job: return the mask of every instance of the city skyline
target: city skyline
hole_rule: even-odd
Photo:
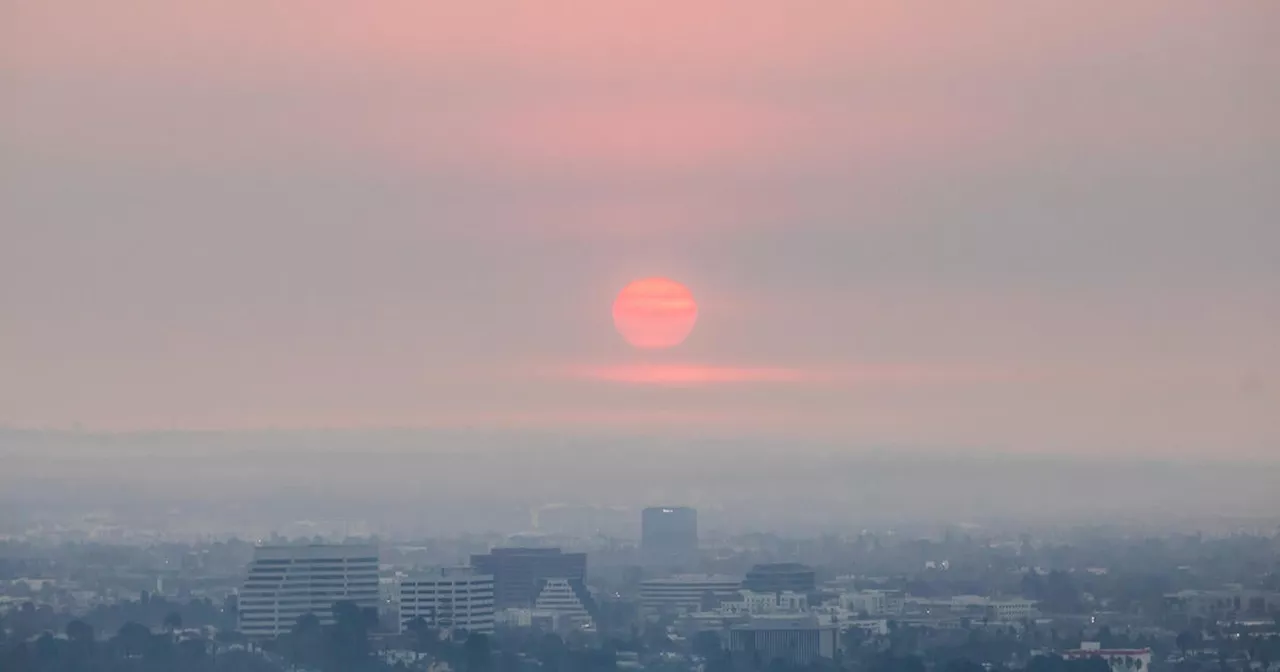
[[[0,0],[0,669],[4,672],[1280,672],[1280,1],[1056,0],[378,0],[75,0]]]

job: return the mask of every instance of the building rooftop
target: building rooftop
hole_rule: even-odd
[[[442,567],[408,573],[402,581],[406,582],[423,581],[437,581],[443,579],[487,578],[492,579],[491,575],[481,573],[472,566],[458,566]]]
[[[751,573],[780,573],[803,572],[811,572],[815,569],[801,563],[791,562],[784,562],[782,563],[767,563],[754,565],[751,569]]]
[[[736,630],[766,630],[789,629],[834,629],[839,626],[829,623],[822,623],[816,615],[772,614],[752,615],[748,623],[732,626]]]
[[[495,547],[490,550],[490,554],[497,556],[513,556],[536,555],[559,555],[563,554],[561,549],[557,547]]]
[[[664,578],[647,579],[643,581],[641,585],[674,585],[704,583],[740,583],[742,579],[736,576],[719,574],[682,574]]]
[[[258,560],[274,560],[323,558],[327,559],[338,558],[346,559],[361,558],[376,558],[378,554],[378,546],[370,544],[310,544],[308,545],[263,545],[254,547],[254,558]]]

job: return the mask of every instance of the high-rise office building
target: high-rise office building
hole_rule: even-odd
[[[302,615],[312,613],[324,624],[333,624],[332,606],[337,602],[350,601],[362,608],[377,608],[379,604],[379,564],[377,547],[370,545],[307,545],[303,546],[264,546],[256,548],[245,582],[238,598],[240,631],[248,637],[273,637],[291,630]]]
[[[428,574],[412,576],[401,580],[399,584],[400,621],[403,629],[418,618],[423,619],[430,627],[442,630],[464,630],[469,633],[482,633],[491,634],[494,630],[494,576],[479,573],[471,567],[442,568]]]
[[[494,548],[489,554],[471,556],[471,565],[481,573],[493,576],[495,605],[498,609],[509,608],[531,608],[540,592],[542,582],[547,579],[569,579],[584,580],[586,572],[586,553],[564,553],[558,548]]]
[[[650,507],[643,510],[642,515],[641,545],[642,561],[649,565],[687,565],[696,561],[698,548],[697,513],[695,509],[688,507]]]

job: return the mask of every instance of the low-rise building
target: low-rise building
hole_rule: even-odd
[[[961,595],[948,598],[907,598],[905,612],[926,617],[947,618],[967,618],[971,620],[981,620],[993,623],[1016,623],[1036,616],[1035,601],[1021,599],[995,599],[983,596],[967,595]]]
[[[905,596],[901,591],[879,590],[866,590],[850,593],[845,593],[840,596],[840,605],[846,609],[855,613],[864,613],[870,616],[894,616],[903,614],[905,606]]]
[[[679,613],[686,613],[715,608],[721,602],[738,598],[742,583],[741,578],[724,575],[695,574],[686,574],[667,578],[644,580],[640,587],[641,608],[649,612],[671,611]]]
[[[731,627],[729,634],[729,651],[757,657],[765,666],[776,659],[792,665],[807,665],[821,658],[830,659],[834,658],[839,639],[837,626],[822,624],[815,616],[755,616],[747,623]]]
[[[1171,612],[1182,614],[1186,616],[1217,619],[1230,617],[1245,616],[1265,617],[1280,612],[1280,592],[1231,588],[1219,590],[1185,590],[1165,595],[1165,603]]]
[[[718,607],[712,610],[725,615],[748,614],[792,613],[806,612],[809,608],[807,595],[788,591],[784,591],[780,593],[762,593],[743,589],[738,592],[738,597],[734,599],[721,601]]]
[[[1082,642],[1080,649],[1062,651],[1062,658],[1067,659],[1076,659],[1099,658],[1106,661],[1113,670],[1131,670],[1138,672],[1145,670],[1150,670],[1152,652],[1150,648],[1132,649],[1102,649],[1099,642]]]
[[[1035,602],[1031,600],[1019,599],[1010,599],[1006,600],[991,600],[985,606],[985,615],[990,621],[1007,623],[1018,622],[1034,618],[1038,615]]]
[[[542,631],[553,632],[562,630],[557,612],[537,610],[530,608],[508,608],[499,611],[495,616],[496,622],[501,625],[513,628],[532,628]]]

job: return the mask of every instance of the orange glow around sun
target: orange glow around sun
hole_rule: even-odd
[[[616,329],[630,345],[643,349],[659,349],[673,347],[683,342],[691,332],[697,320],[698,308],[693,296],[687,287],[670,279],[654,277],[637,280],[624,287],[613,304],[613,317]]]

